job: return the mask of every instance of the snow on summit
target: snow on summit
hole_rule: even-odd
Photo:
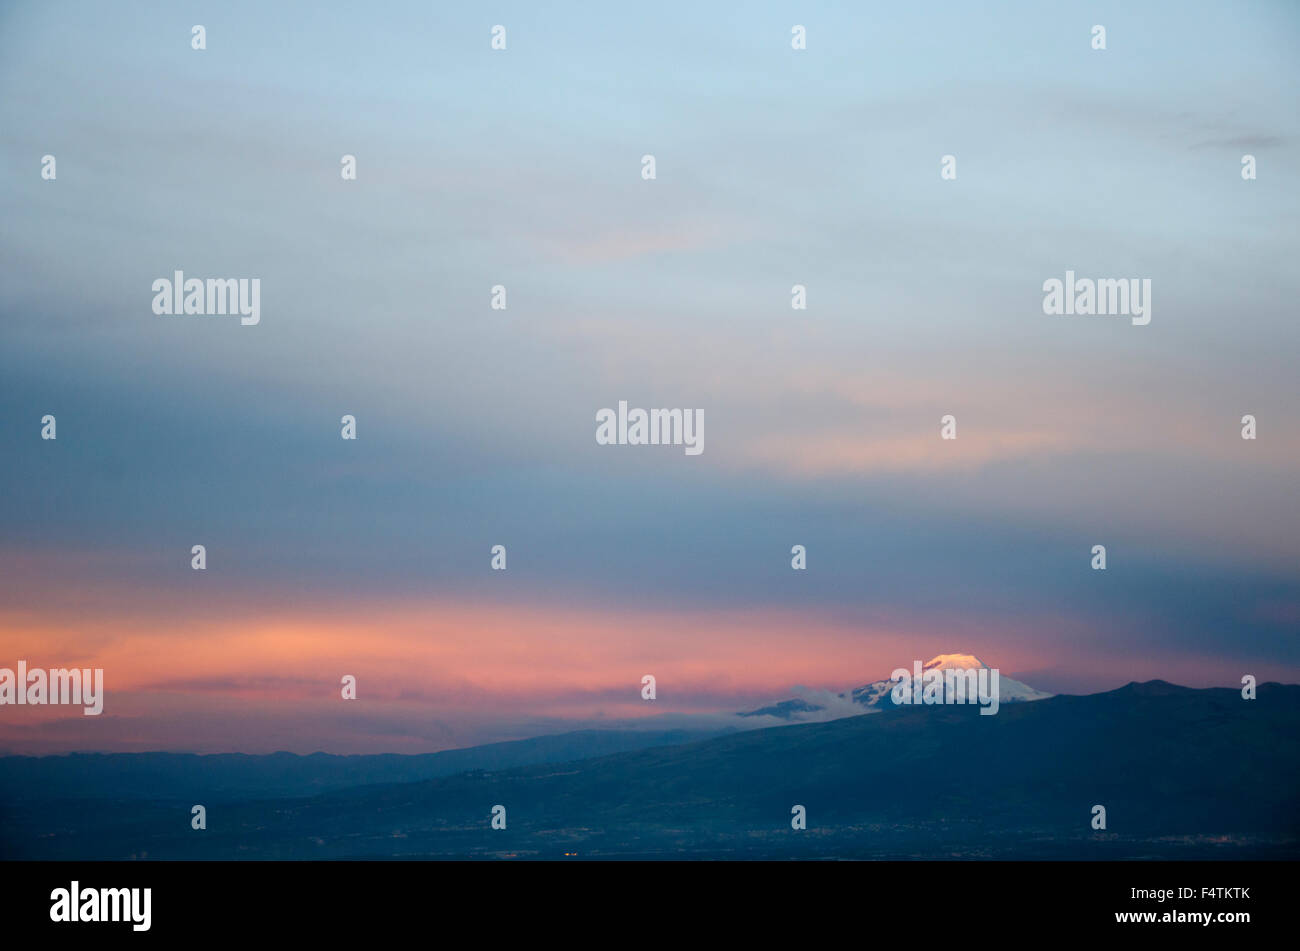
[[[896,683],[890,679],[876,681],[834,696],[822,691],[819,696],[812,695],[784,701],[756,710],[738,714],[744,717],[767,715],[790,721],[818,721],[878,711],[881,707],[892,706],[889,697]],[[1026,702],[1049,698],[1053,695],[1003,675],[999,674],[999,699],[1001,703]],[[941,670],[965,670],[987,668],[982,660],[973,654],[953,653],[936,655],[922,666],[922,671]],[[900,667],[911,667],[900,663]]]

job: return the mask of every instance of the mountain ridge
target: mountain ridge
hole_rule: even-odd
[[[209,829],[199,836],[189,831],[187,804],[111,800],[73,809],[47,802],[10,803],[0,824],[0,852],[11,858],[168,858],[555,857],[574,851],[588,857],[962,857],[971,858],[1300,857],[1300,686],[1264,684],[1250,702],[1236,688],[1169,689],[1160,681],[1086,695],[1061,695],[1039,702],[1003,706],[995,717],[958,705],[899,707],[883,714],[779,726],[573,761],[478,771],[414,782],[358,786],[305,798],[234,802],[209,811]],[[508,808],[508,830],[491,831],[488,814],[495,803]],[[789,814],[796,803],[807,808],[807,833],[792,833]],[[1098,803],[1108,810],[1108,831],[1091,829],[1091,809]]]

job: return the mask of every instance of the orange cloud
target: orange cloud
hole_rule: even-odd
[[[958,617],[868,624],[806,611],[631,611],[430,601],[317,607],[304,612],[233,606],[223,617],[192,619],[159,601],[154,616],[101,611],[93,621],[52,612],[44,618],[0,616],[0,666],[99,667],[104,669],[104,715],[84,718],[79,707],[0,707],[0,748],[30,752],[83,749],[184,749],[206,751],[429,751],[661,714],[726,714],[790,697],[795,686],[838,691],[887,676],[892,669],[947,651],[967,651],[1036,686],[1034,671],[1075,678],[1115,686],[1130,680],[1184,675],[1189,683],[1220,666],[1203,659],[1153,657],[1143,666],[1118,666],[1077,646],[1067,619],[1000,619],[990,635],[987,620]],[[659,696],[653,705],[639,699],[642,675],[656,676]],[[357,677],[358,702],[342,701],[339,681],[345,673]]]

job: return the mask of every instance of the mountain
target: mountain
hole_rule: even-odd
[[[840,716],[873,711],[882,707],[895,706],[889,698],[897,682],[885,678],[835,696],[838,701],[851,701],[864,709],[860,710],[837,704],[833,713]],[[740,717],[771,716],[791,721],[829,719],[826,705],[803,698],[796,698],[751,711],[739,713]],[[1049,698],[1052,694],[1034,688],[999,673],[999,703],[1008,703],[1034,701]],[[988,668],[979,658],[970,654],[940,654],[923,665],[921,672]]]
[[[23,802],[0,805],[0,855],[10,858],[66,859],[399,858],[585,858],[1300,858],[1300,685],[1261,684],[1256,700],[1244,700],[1237,689],[1194,690],[1157,681],[1086,696],[1057,696],[1030,703],[1005,704],[991,717],[963,705],[900,706],[872,715],[746,731],[675,746],[660,746],[573,762],[467,773],[425,781],[349,788],[307,798],[236,802],[208,808],[208,830],[195,833],[189,826],[190,801]],[[791,809],[806,807],[807,830],[791,830]],[[507,829],[489,828],[495,804],[507,809]],[[1108,810],[1105,831],[1090,827],[1096,804]]]
[[[130,799],[193,799],[197,802],[307,796],[357,785],[419,781],[477,769],[498,770],[518,766],[575,760],[658,745],[673,745],[723,734],[725,730],[607,730],[577,731],[420,755],[385,754],[367,755],[339,755],[316,753],[304,756],[283,752],[263,755],[168,753],[76,753],[64,755],[0,757],[0,802],[39,799]]]

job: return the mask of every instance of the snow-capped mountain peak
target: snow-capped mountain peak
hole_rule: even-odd
[[[865,713],[893,707],[891,697],[896,681],[886,679],[873,682],[838,695],[837,700],[851,700],[853,705],[832,703],[827,704],[804,698],[783,701],[767,707],[740,714],[744,716],[768,715],[792,721],[833,719],[858,712]],[[1026,702],[1048,698],[1054,696],[999,673],[998,695],[1000,703]],[[922,671],[970,670],[988,667],[974,654],[953,653],[937,655],[922,666]],[[914,668],[907,664],[909,675]]]

